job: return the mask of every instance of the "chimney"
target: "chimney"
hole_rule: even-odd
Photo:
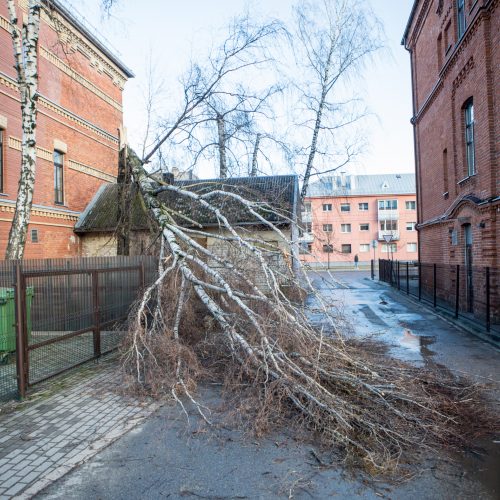
[[[163,183],[168,184],[173,184],[174,182],[174,174],[169,172],[164,172],[163,171],[162,176]]]

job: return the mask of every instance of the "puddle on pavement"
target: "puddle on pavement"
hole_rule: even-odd
[[[401,336],[399,339],[400,345],[407,348],[412,351],[419,352],[425,357],[427,356],[431,356],[435,354],[428,346],[434,344],[436,340],[436,336],[431,336],[415,335],[409,328],[404,328]]]

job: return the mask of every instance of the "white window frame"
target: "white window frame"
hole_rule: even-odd
[[[352,231],[352,227],[350,223],[344,223],[346,224],[341,224],[341,233],[351,233]]]

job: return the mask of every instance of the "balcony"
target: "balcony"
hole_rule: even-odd
[[[380,210],[379,208],[378,213],[378,220],[398,220],[399,218],[399,213],[398,209]]]
[[[301,219],[303,223],[310,222],[312,222],[312,213],[310,212],[303,212],[305,211],[301,212]]]
[[[379,230],[378,233],[378,240],[381,241],[385,241],[384,235],[392,235],[391,242],[396,241],[400,239],[400,236],[399,231],[395,230]]]
[[[302,233],[304,234],[300,237],[299,238],[299,242],[308,243],[312,243],[314,240],[314,235],[311,233]]]

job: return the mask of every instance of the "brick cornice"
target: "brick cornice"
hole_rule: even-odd
[[[56,219],[68,220],[74,222],[78,220],[79,216],[79,212],[67,212],[47,207],[37,205],[33,205],[31,212],[32,216],[46,217]],[[0,212],[7,213],[14,213],[15,209],[15,201],[10,201],[12,202],[0,200]]]

